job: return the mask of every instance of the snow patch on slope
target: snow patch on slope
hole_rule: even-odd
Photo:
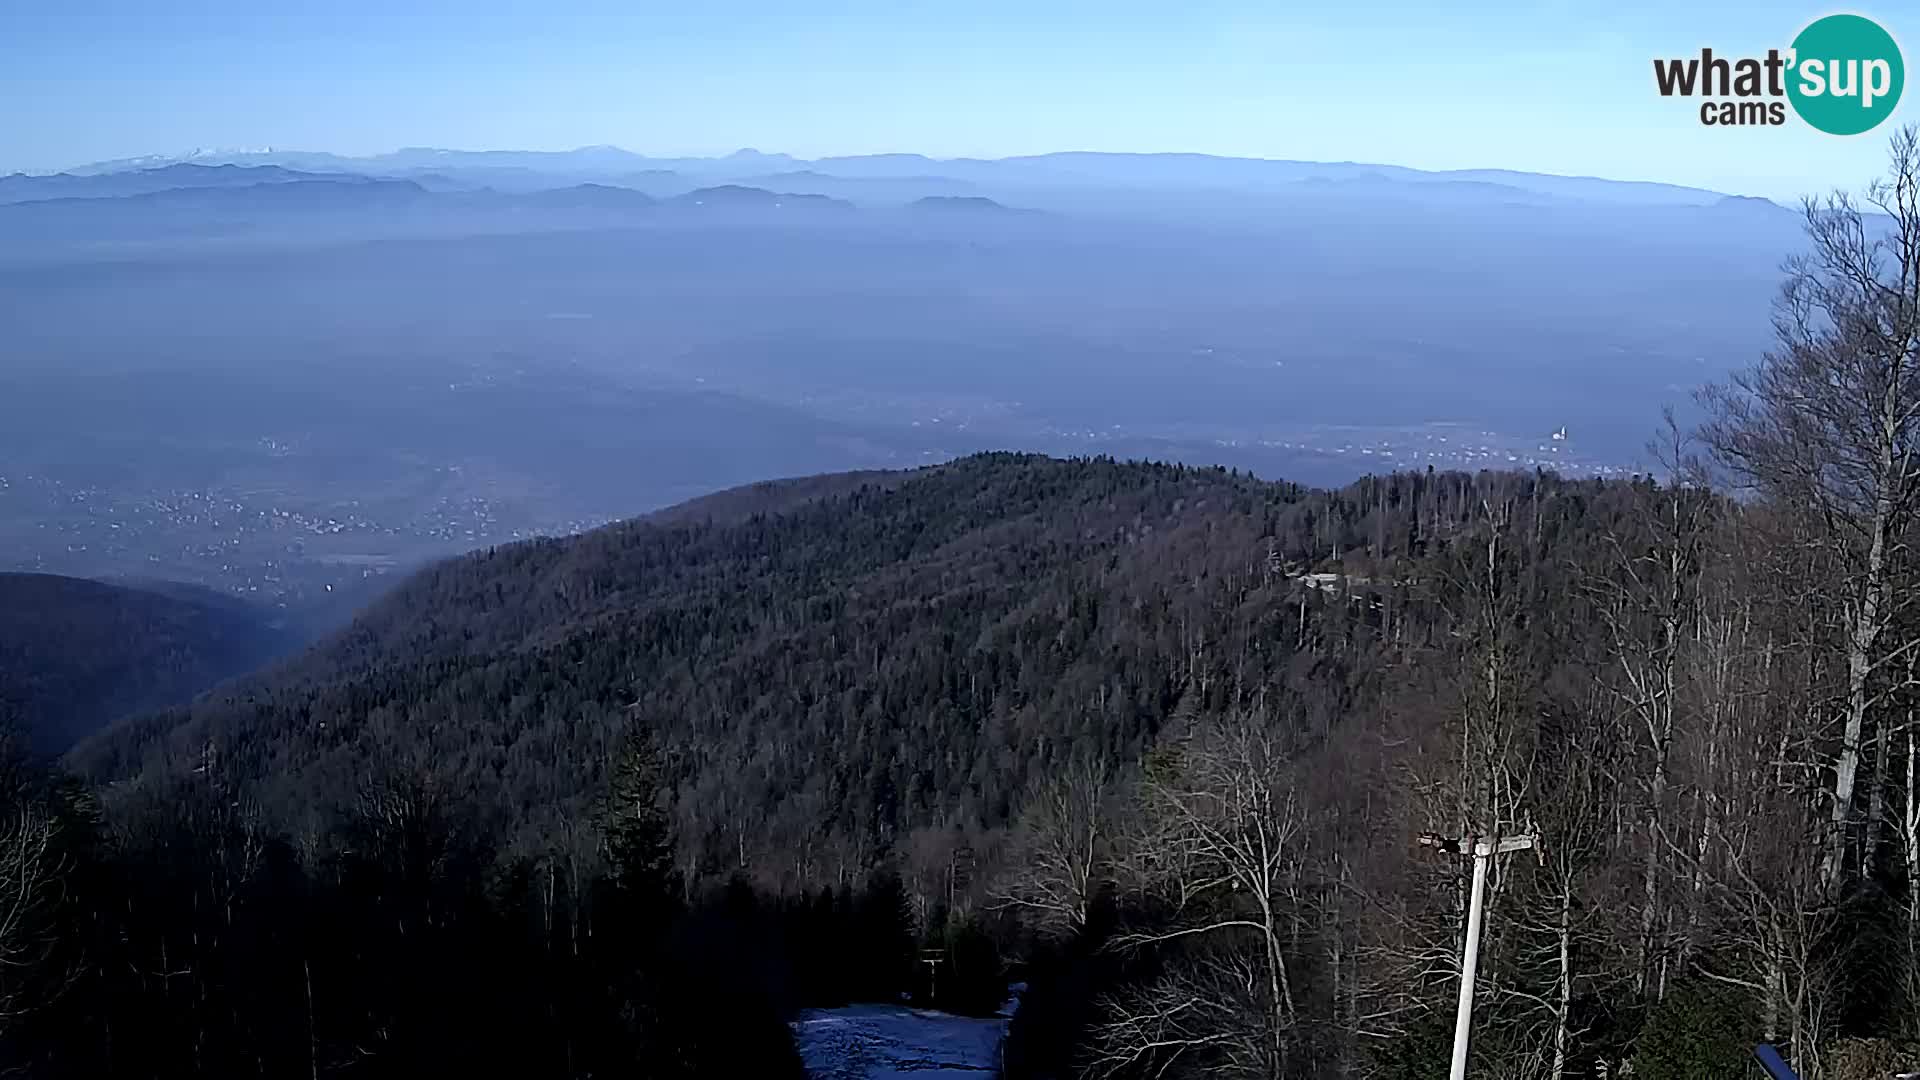
[[[857,1005],[834,1009],[804,1010],[792,1024],[796,1046],[810,1077],[820,1080],[985,1080],[999,1074],[1001,1044],[1017,998],[1017,993],[996,1018],[978,1019],[896,1005]]]

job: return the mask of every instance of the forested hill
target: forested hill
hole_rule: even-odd
[[[1380,621],[1379,603],[1307,586],[1303,572],[1404,577],[1489,506],[1552,499],[1556,514],[1577,520],[1606,487],[1516,474],[1397,476],[1327,494],[1224,471],[990,454],[910,473],[765,486],[705,503],[707,509],[475,553],[426,570],[361,616],[349,629],[263,680],[115,730],[80,749],[74,763],[102,781],[210,769],[258,787],[267,805],[305,820],[349,805],[369,776],[427,774],[489,815],[502,838],[546,846],[603,786],[603,768],[630,726],[651,727],[672,756],[683,857],[693,870],[753,868],[784,879],[832,879],[901,848],[911,829],[940,827],[970,835],[1007,824],[1028,786],[1080,753],[1134,760],[1180,711],[1222,706],[1257,684],[1297,687],[1304,721],[1325,731],[1379,673],[1378,639],[1341,629],[1351,620]]]
[[[199,691],[263,663],[287,644],[262,614],[219,594],[170,585],[140,588],[45,574],[0,573],[0,721],[19,728],[40,752],[59,753],[116,718],[183,703]]]
[[[648,921],[594,893],[608,883],[711,922],[709,938],[668,917],[650,923],[670,940],[751,941],[754,961],[695,953],[655,972],[748,971],[756,1000],[789,1005],[893,999],[912,986],[918,947],[941,949],[949,991],[970,970],[996,1001],[1004,960],[1030,982],[1006,1049],[1009,1077],[1063,1076],[1108,1062],[1117,1076],[1162,1073],[1166,1021],[1207,1003],[1191,1032],[1196,1076],[1232,1056],[1259,1064],[1246,1075],[1432,1077],[1447,1059],[1464,865],[1414,843],[1426,831],[1538,834],[1541,857],[1501,862],[1480,951],[1487,989],[1475,1015],[1476,1073],[1559,1046],[1566,1076],[1610,1074],[1624,1060],[1652,1079],[1720,1075],[1806,1009],[1796,997],[1821,964],[1820,1003],[1844,1033],[1900,1031],[1885,974],[1841,979],[1891,954],[1876,935],[1913,912],[1903,880],[1867,878],[1829,832],[1831,756],[1844,747],[1846,595],[1813,587],[1830,556],[1798,503],[1729,501],[1700,486],[1572,480],[1541,473],[1395,474],[1330,492],[1175,466],[987,454],[909,473],[776,484],[578,536],[481,551],[422,571],[336,636],[290,663],[87,740],[67,760],[98,782],[106,821],[186,830],[217,859],[240,858],[258,836],[281,837],[330,904],[447,903],[436,883],[453,880],[480,912],[461,927],[532,927],[531,949],[573,971],[573,935]],[[387,943],[344,958],[322,919],[312,945],[276,955],[287,974],[318,958],[336,984],[321,997],[352,1003],[418,963],[384,960]],[[1897,825],[1883,796],[1908,776],[1889,734],[1841,802],[1859,809],[1861,844]],[[526,1013],[515,994],[539,976],[445,966],[447,987],[478,985]],[[429,1047],[458,1016],[392,1006]],[[566,977],[595,987],[632,964],[616,949]],[[1767,913],[1817,905],[1825,928],[1794,937]],[[809,986],[799,973],[836,973],[860,955],[852,985]],[[328,1022],[343,1036],[398,1023],[353,1015]],[[392,862],[369,884],[352,875],[363,850]],[[288,991],[271,1015],[303,1018],[304,993]],[[263,900],[258,926],[283,925],[279,901]],[[223,910],[196,892],[182,911]],[[450,935],[452,955],[486,955]],[[366,927],[413,926],[383,913]]]

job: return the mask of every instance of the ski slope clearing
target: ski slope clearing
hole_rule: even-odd
[[[1000,1048],[1014,1004],[1011,1000],[996,1018],[973,1018],[897,1005],[873,1004],[803,1011],[792,1023],[797,1048],[809,1075],[817,1080],[980,1080],[999,1075]]]

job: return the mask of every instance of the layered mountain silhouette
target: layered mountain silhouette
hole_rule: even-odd
[[[747,149],[716,157],[651,157],[607,145],[558,152],[480,151],[416,148],[362,157],[300,151],[209,151],[98,162],[70,170],[73,177],[137,174],[168,166],[274,166],[289,170],[401,177],[421,171],[480,184],[490,175],[497,185],[510,176],[571,178],[575,182],[646,173],[671,173],[689,179],[691,186],[710,186],[716,179],[753,184],[781,175],[801,173],[841,182],[881,180],[993,185],[1015,188],[1100,187],[1181,187],[1226,190],[1256,190],[1282,187],[1310,180],[1380,182],[1414,185],[1439,183],[1492,185],[1560,199],[1638,205],[1710,205],[1721,193],[1679,185],[1486,169],[1431,171],[1384,164],[1229,157],[1187,153],[1123,153],[1072,151],[996,159],[932,157],[911,153],[835,156],[810,160]]]
[[[114,198],[148,194],[179,189],[238,187],[305,181],[363,182],[361,177],[350,173],[326,174],[300,171],[276,165],[257,165],[178,163],[159,167],[98,174],[63,173],[44,175],[15,174],[0,177],[0,204],[68,198]]]

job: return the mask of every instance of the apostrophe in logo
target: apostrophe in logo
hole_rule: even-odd
[[[1820,18],[1803,29],[1787,50],[1769,49],[1764,57],[1736,59],[1714,55],[1712,48],[1702,49],[1698,57],[1653,61],[1656,85],[1661,96],[1701,97],[1699,121],[1706,126],[1783,125],[1788,118],[1787,105],[1811,127],[1836,135],[1856,135],[1872,130],[1894,112],[1904,87],[1904,65],[1897,43],[1883,27],[1860,15],[1836,14]]]
[[[1892,114],[1904,85],[1904,64],[1899,50],[1890,33],[1873,21],[1858,15],[1839,14],[1824,17],[1807,26],[1793,41],[1788,95],[1795,111],[1810,125],[1829,134],[1852,135],[1868,132]]]

